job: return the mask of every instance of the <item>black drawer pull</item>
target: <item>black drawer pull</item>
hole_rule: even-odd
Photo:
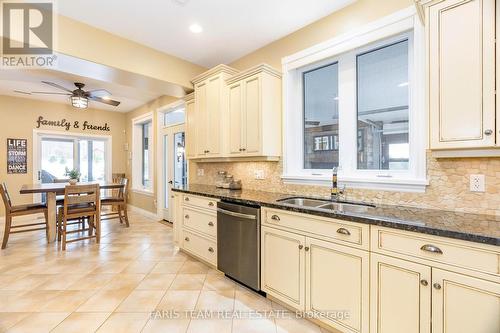
[[[345,228],[342,227],[338,229],[337,230],[336,232],[343,235],[349,235],[347,236],[351,235],[350,231]]]

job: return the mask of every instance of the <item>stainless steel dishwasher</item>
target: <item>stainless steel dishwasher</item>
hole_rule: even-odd
[[[260,291],[260,208],[252,207],[226,202],[219,202],[217,205],[217,268],[233,279],[257,291]]]

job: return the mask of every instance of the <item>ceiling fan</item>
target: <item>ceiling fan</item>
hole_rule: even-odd
[[[114,106],[118,106],[120,102],[115,100],[109,99],[110,94],[106,89],[101,89],[88,91],[84,91],[83,89],[85,85],[83,83],[75,82],[74,85],[78,88],[74,90],[71,90],[60,85],[55,83],[46,81],[41,82],[51,86],[66,91],[64,92],[47,92],[39,91],[27,92],[18,90],[14,90],[15,92],[28,95],[44,94],[47,95],[59,95],[70,96],[70,100],[73,107],[84,109],[88,107],[88,100],[92,100],[98,102]]]

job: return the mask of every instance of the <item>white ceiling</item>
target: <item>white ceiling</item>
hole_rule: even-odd
[[[211,67],[220,63],[229,63],[271,42],[287,35],[345,6],[355,0],[140,0],[86,0],[83,5],[81,1],[57,1],[57,10],[61,14],[101,29],[206,67]],[[200,24],[204,30],[201,34],[194,34],[189,31],[189,26],[194,23]]]
[[[56,83],[71,90],[76,89],[73,82],[81,82],[85,84],[84,90],[106,89],[112,94],[111,98],[120,101],[120,105],[116,107],[93,101],[89,101],[89,108],[121,112],[128,112],[162,95],[161,93],[141,90],[136,88],[97,80],[66,73],[47,70],[35,71],[13,70],[4,70],[0,72],[0,95],[4,95],[61,103],[66,103],[70,104],[69,97],[61,95],[27,95],[14,92],[14,90],[19,90],[27,92],[35,91],[54,92],[64,92],[41,82],[42,80]]]

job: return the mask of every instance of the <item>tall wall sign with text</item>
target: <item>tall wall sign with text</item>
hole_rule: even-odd
[[[17,139],[7,138],[7,174],[27,174],[27,139]]]

